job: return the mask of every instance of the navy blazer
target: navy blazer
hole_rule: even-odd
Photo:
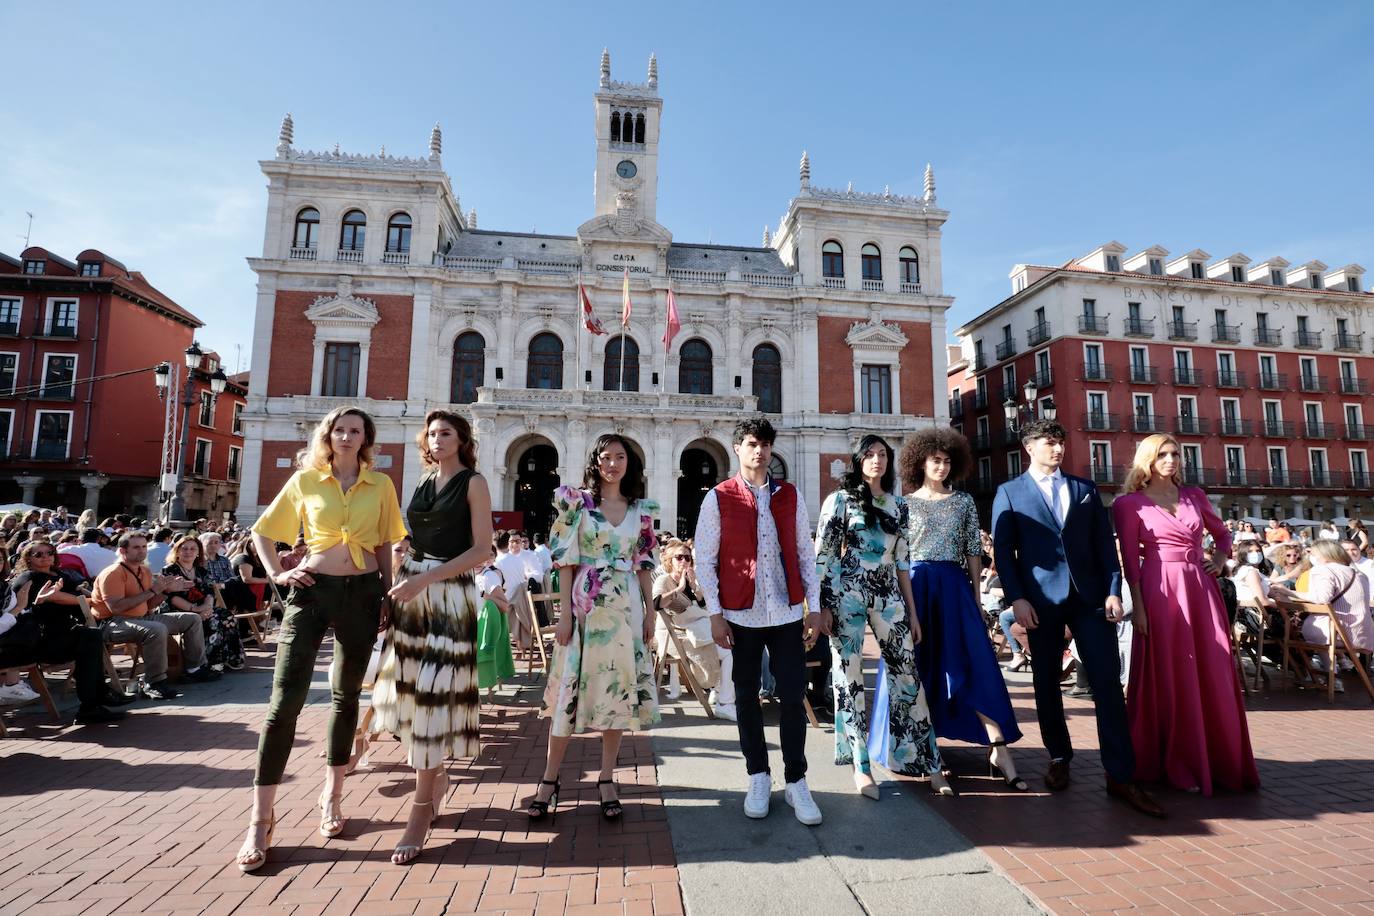
[[[1107,596],[1121,596],[1121,574],[1114,532],[1107,509],[1091,481],[1064,473],[1070,496],[1069,510],[1062,528],[1052,514],[1036,481],[1028,472],[999,486],[992,509],[992,531],[995,565],[1007,603],[1024,598],[1038,610],[1067,602],[1071,584],[1081,599],[1094,608],[1102,607]]]

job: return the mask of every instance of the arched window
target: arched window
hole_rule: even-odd
[[[484,384],[485,370],[485,338],[477,331],[469,331],[459,335],[454,344],[451,383],[451,403],[474,403],[477,399],[477,388]]]
[[[365,243],[366,217],[362,211],[354,209],[345,214],[342,220],[339,250],[344,251],[362,251]]]
[[[561,339],[554,334],[545,332],[536,336],[530,341],[527,365],[527,388],[536,389],[563,389],[563,345]]]
[[[776,347],[765,343],[757,346],[753,352],[753,393],[758,399],[758,409],[765,413],[782,413],[782,398],[781,385],[782,379],[780,354]]]
[[[919,261],[917,253],[913,247],[908,246],[900,249],[899,258],[901,273],[900,281],[905,284],[919,284],[920,280]]]
[[[638,144],[645,144],[645,117],[642,113],[635,117],[634,142]]]
[[[293,242],[293,248],[315,248],[318,238],[320,215],[318,210],[314,208],[304,208],[297,214]]]
[[[710,346],[698,337],[684,343],[680,351],[679,372],[679,392],[690,394],[713,394],[712,352]]]
[[[822,271],[824,277],[842,278],[844,274],[844,268],[843,249],[839,242],[831,240],[824,243],[822,247]]]
[[[785,463],[778,455],[774,454],[771,458],[769,466],[769,475],[776,481],[786,481],[788,478],[788,471]]]
[[[388,223],[386,252],[409,252],[410,248],[412,223],[411,219],[408,214],[401,212],[392,216]]]
[[[868,243],[862,246],[861,253],[862,278],[866,280],[882,280],[881,253],[877,245],[872,243]]]
[[[637,343],[631,338],[621,335],[609,339],[606,346],[603,379],[603,391],[639,391],[639,351]],[[622,374],[622,351],[623,353],[623,375]],[[623,388],[620,382],[623,377]]]
[[[610,122],[610,139],[613,141],[620,141],[621,137],[621,116],[619,112],[612,112]]]

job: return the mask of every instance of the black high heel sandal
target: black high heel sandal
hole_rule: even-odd
[[[623,806],[619,798],[608,800],[603,800],[600,802],[602,815],[605,820],[611,821],[619,819],[623,813]],[[598,790],[600,785],[607,784],[615,785],[614,779],[607,779],[605,780],[598,780]]]
[[[1001,768],[992,762],[993,755],[997,747],[1006,747],[1006,740],[993,741],[989,748],[988,757],[989,775],[1001,778],[1006,786],[1017,792],[1029,792],[1029,785],[1021,776],[1008,777]]]
[[[529,820],[534,821],[542,820],[550,814],[550,808],[552,808],[552,819],[556,821],[556,814],[561,786],[561,776],[552,781],[541,779],[539,785],[552,785],[554,788],[548,801],[542,801],[537,798],[529,801],[526,812]]]

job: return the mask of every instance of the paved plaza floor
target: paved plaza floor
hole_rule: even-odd
[[[316,831],[321,742],[327,711],[325,651],[278,802],[279,825],[267,866],[254,875],[240,875],[232,863],[246,820],[256,735],[270,683],[270,655],[252,651],[250,668],[166,704],[140,703],[122,723],[100,727],[57,726],[38,705],[4,712],[11,736],[0,743],[4,833],[0,840],[0,913],[273,913],[788,914],[1091,912],[1374,912],[1374,704],[1354,690],[1329,707],[1323,696],[1276,690],[1249,700],[1252,734],[1264,786],[1261,793],[1210,798],[1161,790],[1170,818],[1153,822],[1104,797],[1090,703],[1066,701],[1077,752],[1071,789],[1052,796],[1040,790],[1045,758],[1039,744],[1028,676],[1008,676],[1023,730],[1018,760],[1034,791],[1019,797],[988,777],[979,749],[955,745],[947,751],[962,793],[958,799],[933,798],[924,781],[887,778],[880,803],[855,795],[846,769],[830,763],[830,730],[809,731],[810,781],[827,820],[819,829],[799,826],[778,790],[769,819],[751,822],[740,813],[745,779],[732,723],[708,720],[689,698],[664,704],[664,724],[652,736],[627,737],[618,772],[627,813],[619,825],[601,822],[594,783],[598,744],[576,740],[563,773],[565,801],[554,825],[530,826],[522,812],[541,771],[546,730],[536,716],[537,692],[523,677],[484,708],[482,757],[451,763],[452,788],[424,855],[409,867],[393,867],[387,859],[402,829],[413,781],[399,744],[388,738],[376,746],[370,766],[347,781],[344,837],[324,841]]]

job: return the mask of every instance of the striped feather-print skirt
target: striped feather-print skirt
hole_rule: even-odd
[[[409,764],[418,769],[438,768],[447,757],[471,757],[480,753],[480,712],[476,654],[479,593],[470,573],[431,585],[412,600],[393,606],[372,696],[373,732],[393,732],[407,744]],[[398,579],[402,580],[440,565],[440,561],[405,559]]]

